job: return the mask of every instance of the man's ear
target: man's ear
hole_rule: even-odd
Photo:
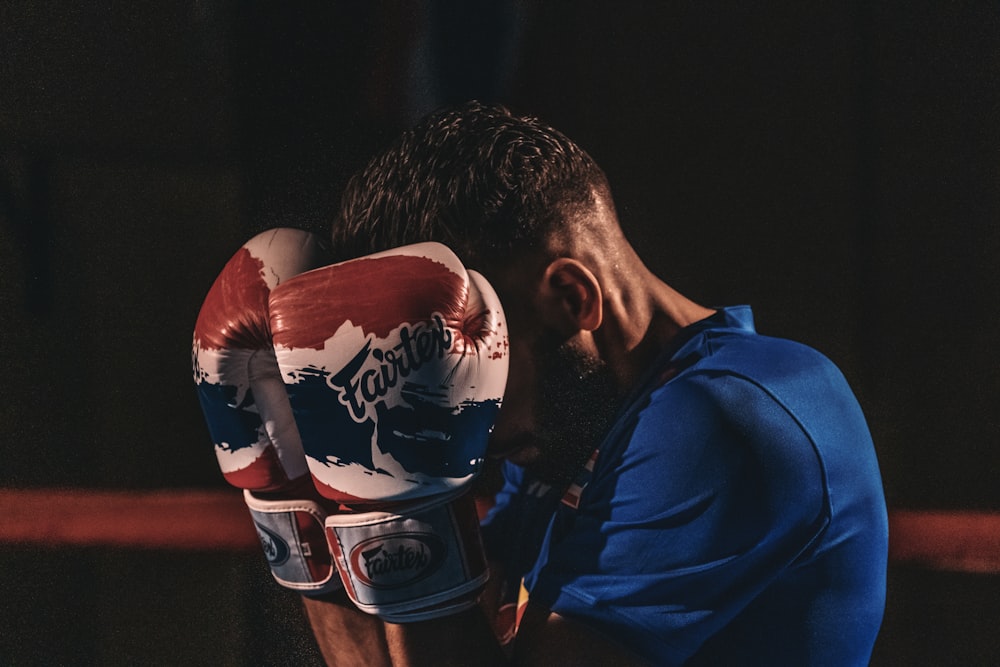
[[[576,259],[560,258],[551,262],[545,269],[539,292],[539,296],[542,316],[549,321],[550,325],[571,336],[580,330],[595,331],[603,322],[603,293],[598,279],[585,265]]]

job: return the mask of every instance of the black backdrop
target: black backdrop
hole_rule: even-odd
[[[9,0],[0,9],[0,323],[1,484],[8,487],[223,488],[192,391],[188,360],[191,328],[201,299],[224,260],[254,231],[281,224],[323,231],[348,174],[395,132],[442,103],[476,97],[540,116],[578,140],[606,168],[625,227],[646,262],[679,290],[706,304],[752,303],[760,331],[808,342],[838,362],[854,386],[872,425],[891,508],[1000,510],[998,434],[1000,190],[1000,9],[989,3],[931,3],[467,2],[367,3],[334,1],[300,9],[231,0],[189,0],[138,7]],[[256,555],[154,554],[104,549],[48,550],[0,548],[0,662],[12,664],[280,664],[287,651],[302,665],[317,659],[292,599],[270,585]],[[875,657],[878,664],[992,664],[999,659],[1000,598],[996,576],[947,574],[893,567],[886,623]]]

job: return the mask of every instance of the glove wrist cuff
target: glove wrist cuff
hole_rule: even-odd
[[[473,606],[488,576],[475,505],[471,496],[463,490],[457,493],[446,494],[394,508],[393,512],[373,512],[330,515],[326,520],[327,533],[348,595],[359,609],[393,622],[408,622],[446,616]]]
[[[339,590],[342,586],[335,569],[323,526],[327,512],[317,503],[307,499],[284,500],[266,500],[258,497],[248,490],[244,490],[244,496],[272,573],[277,582],[284,587],[308,595],[320,595]]]

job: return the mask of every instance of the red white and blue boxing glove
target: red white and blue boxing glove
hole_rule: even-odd
[[[360,609],[397,623],[442,616],[472,606],[488,575],[473,500],[467,490],[483,464],[488,437],[502,400],[508,368],[508,338],[502,310],[494,290],[480,274],[466,270],[451,250],[438,243],[421,243],[314,270],[287,281],[271,291],[270,308],[273,344],[316,487],[324,496],[355,510],[328,517],[326,526],[347,593]]]
[[[223,475],[229,483],[244,490],[244,497],[275,579],[285,587],[307,594],[323,594],[341,587],[323,527],[328,512],[312,485],[302,445],[274,355],[269,328],[268,299],[273,288],[299,273],[323,265],[328,259],[317,236],[296,229],[280,228],[261,233],[246,243],[227,263],[208,292],[197,319],[193,338],[192,361],[197,392]]]

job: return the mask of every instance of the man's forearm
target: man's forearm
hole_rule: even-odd
[[[476,608],[438,619],[402,624],[384,622],[376,616],[361,612],[342,594],[320,598],[303,598],[306,614],[323,657],[330,667],[344,667],[360,665],[375,667],[389,667],[437,665],[481,665],[485,667],[507,665],[506,659],[483,610]]]
[[[359,611],[341,590],[340,594],[319,598],[302,597],[307,617],[320,650],[329,667],[353,667],[359,665],[378,667],[389,667],[393,664],[389,655],[383,621],[377,617]]]
[[[443,618],[404,624],[385,623],[385,636],[394,667],[422,667],[426,665],[457,666],[480,665],[486,667],[507,665],[507,660],[484,613],[477,607]]]

